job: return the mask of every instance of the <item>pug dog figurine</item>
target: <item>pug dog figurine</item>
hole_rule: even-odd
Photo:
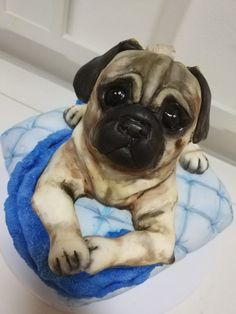
[[[176,167],[178,160],[190,172],[203,173],[208,166],[208,162],[196,144],[207,137],[209,126],[209,115],[211,95],[207,82],[197,67],[187,67],[176,61],[169,55],[149,49],[143,49],[137,41],[131,39],[120,43],[101,56],[94,59],[82,67],[75,76],[74,87],[77,97],[88,104],[84,106],[74,106],[65,112],[64,117],[74,130],[71,138],[57,150],[39,179],[32,200],[32,206],[48,232],[50,239],[49,265],[52,271],[60,275],[69,275],[84,271],[94,274],[106,268],[122,265],[131,266],[147,265],[159,263],[169,264],[174,262],[175,231],[174,225],[175,207],[178,197],[176,187]],[[117,238],[107,238],[96,236],[83,238],[80,231],[80,225],[75,214],[74,201],[83,196],[94,198],[103,204],[123,209],[129,209],[135,230]]]

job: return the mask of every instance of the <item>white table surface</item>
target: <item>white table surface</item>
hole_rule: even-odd
[[[58,84],[57,80],[44,74],[40,71],[11,58],[0,52],[0,132],[18,122],[41,111],[46,111],[67,104],[74,102],[75,97],[72,90],[67,89],[63,84]],[[232,225],[228,228],[214,240],[215,260],[205,277],[201,279],[198,285],[191,295],[180,304],[171,309],[168,313],[173,314],[236,314],[236,222],[234,221]],[[23,287],[9,269],[0,254],[0,313],[9,314],[54,314],[60,312],[51,308],[42,302]],[[234,203],[236,203],[236,167],[231,165],[209,155],[211,165],[217,175],[221,178],[228,190]],[[155,313],[155,309],[151,305],[147,305],[145,312],[147,314]],[[141,291],[137,292],[137,298],[142,294],[142,286],[140,286]],[[86,312],[86,310],[82,313],[91,314],[95,314],[95,312]],[[181,282],[176,283],[177,290]],[[143,292],[148,293],[144,285]],[[135,305],[131,308],[135,309]]]

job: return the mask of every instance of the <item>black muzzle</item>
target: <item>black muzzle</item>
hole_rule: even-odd
[[[96,126],[92,138],[92,145],[96,147],[99,152],[103,154],[113,162],[126,168],[132,169],[143,170],[155,167],[163,154],[164,150],[164,142],[163,131],[160,123],[151,110],[139,104],[132,104],[113,108],[104,112],[101,119]]]

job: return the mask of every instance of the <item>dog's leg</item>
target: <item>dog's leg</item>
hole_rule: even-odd
[[[79,226],[76,217],[72,199],[58,186],[52,186],[49,184],[45,184],[40,187],[40,191],[36,192],[33,198],[33,208],[40,218],[45,227],[48,232],[50,240],[50,250],[48,260],[49,266],[52,271],[60,275],[73,274],[85,269],[89,262],[89,251],[81,235]]]
[[[173,256],[175,241],[174,216],[174,209],[177,199],[177,194],[175,188],[175,181],[172,179],[158,187],[148,191],[144,194],[135,202],[134,207],[131,212],[132,214],[134,226],[136,230],[118,238],[87,237],[86,240],[91,251],[90,264],[86,271],[93,274],[105,268],[110,267],[124,265],[131,266],[148,265],[160,263],[169,264],[174,262],[174,254]]]
[[[85,104],[83,105],[73,105],[65,110],[63,114],[64,119],[65,121],[72,129],[75,128],[78,123],[79,123],[87,108],[87,105]]]
[[[203,153],[200,148],[197,144],[189,143],[185,148],[182,153],[179,160],[182,167],[189,172],[193,173],[200,174],[204,173],[208,168],[209,166],[209,162],[207,158]]]
[[[89,262],[89,251],[85,242],[81,235],[79,224],[75,213],[74,204],[74,199],[83,193],[83,180],[79,171],[76,167],[76,162],[72,150],[72,142],[67,142],[56,152],[38,181],[32,200],[32,207],[39,217],[48,232],[50,240],[50,250],[48,260],[51,270],[60,275],[73,274],[85,269]],[[73,178],[70,172],[73,171]],[[69,168],[70,164],[72,168]]]

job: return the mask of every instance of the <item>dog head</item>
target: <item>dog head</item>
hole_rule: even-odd
[[[191,141],[196,143],[206,138],[209,128],[209,114],[211,95],[207,82],[196,66],[189,68],[166,55],[145,50],[134,40],[128,40],[118,44],[103,55],[94,59],[82,67],[77,73],[74,80],[74,88],[78,97],[89,104],[83,120],[85,137],[90,148],[97,157],[117,168],[138,172],[155,170],[166,165],[175,164],[184,146]]]

